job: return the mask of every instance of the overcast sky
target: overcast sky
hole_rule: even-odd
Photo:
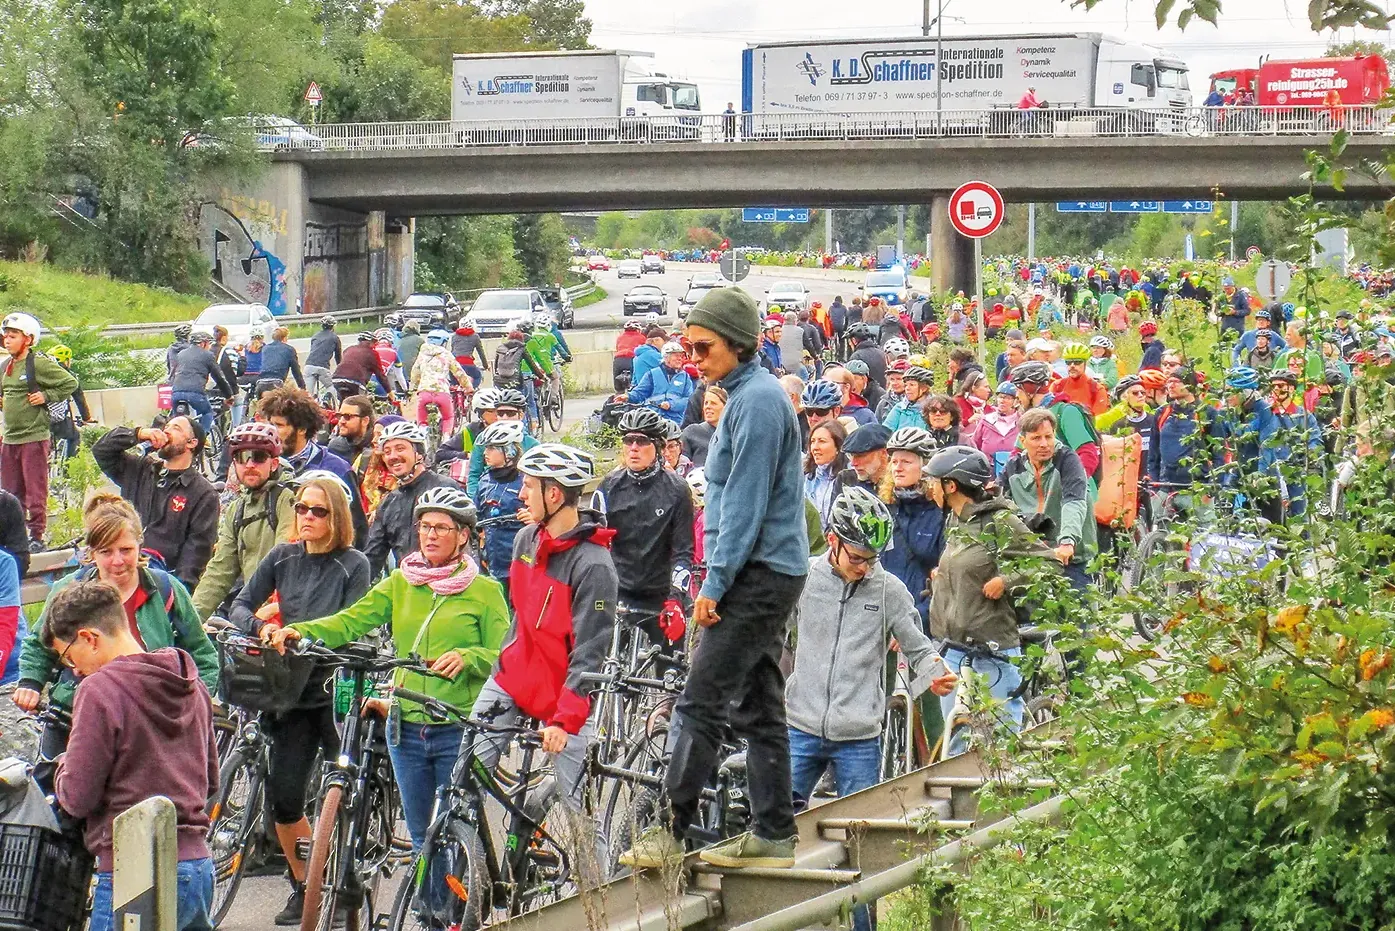
[[[705,111],[720,112],[729,100],[740,106],[740,52],[747,44],[778,41],[897,37],[920,34],[922,0],[891,0],[887,2],[835,2],[831,0],[716,0],[691,6],[647,0],[586,0],[587,13],[593,21],[592,44],[602,48],[619,48],[654,52],[658,69],[699,83]],[[1165,47],[1192,66],[1190,81],[1196,105],[1205,97],[1208,74],[1226,68],[1253,66],[1263,54],[1278,58],[1302,58],[1321,53],[1333,37],[1313,33],[1307,25],[1305,0],[1224,0],[1219,28],[1198,22],[1182,34],[1173,26],[1160,31],[1154,26],[1153,0],[1104,0],[1090,13],[1072,9],[1065,0],[945,0],[945,34],[979,35],[1069,31],[1099,31]],[[1391,42],[1390,34],[1361,30],[1356,36]],[[1353,30],[1342,30],[1338,41],[1353,39]],[[932,0],[932,16],[940,0]]]

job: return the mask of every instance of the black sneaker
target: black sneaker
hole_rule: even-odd
[[[30,540],[29,549],[32,554],[40,553],[46,550],[45,544],[39,540]]]
[[[279,926],[300,926],[305,902],[305,894],[303,885],[296,884],[293,888],[285,906],[274,918],[274,925]]]

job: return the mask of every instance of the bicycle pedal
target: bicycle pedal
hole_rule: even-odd
[[[548,850],[533,849],[528,852],[529,859],[534,863],[540,866],[553,867],[560,867],[560,858],[555,852]]]

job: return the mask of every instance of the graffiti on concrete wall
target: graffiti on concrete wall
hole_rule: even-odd
[[[367,272],[369,249],[369,233],[365,224],[330,224],[306,223],[303,281],[303,313],[314,313],[369,305]]]
[[[198,236],[200,249],[211,264],[213,279],[245,301],[264,304],[276,315],[287,313],[287,271],[285,263],[254,237],[243,220],[219,203],[206,202],[200,206]]]

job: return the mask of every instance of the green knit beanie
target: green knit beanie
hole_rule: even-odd
[[[760,333],[760,318],[757,303],[747,292],[737,286],[712,288],[698,302],[689,313],[685,323],[710,329],[725,338],[735,347],[753,349],[758,345]]]

